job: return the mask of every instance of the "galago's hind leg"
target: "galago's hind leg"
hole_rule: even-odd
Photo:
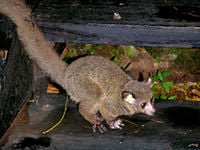
[[[98,114],[99,109],[99,105],[98,103],[94,103],[94,101],[90,102],[92,101],[81,101],[79,104],[79,113],[88,121],[92,124],[93,124],[93,131],[96,132],[96,129],[97,127],[102,134],[103,132],[107,131],[106,127],[102,124],[103,120],[104,120],[101,115]]]

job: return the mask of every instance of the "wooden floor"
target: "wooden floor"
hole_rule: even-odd
[[[4,150],[11,149],[24,149],[22,148],[31,149],[56,149],[62,150],[69,149],[78,149],[82,150],[84,149],[91,150],[95,149],[118,150],[124,149],[151,150],[167,150],[176,149],[183,150],[196,148],[196,149],[200,148],[200,103],[168,101],[160,101],[155,104],[157,111],[155,116],[152,118],[156,120],[151,120],[145,116],[137,115],[128,119],[139,125],[139,129],[135,126],[125,121],[125,127],[121,130],[113,130],[109,129],[106,133],[102,134],[92,132],[91,125],[84,120],[79,114],[76,109],[76,105],[70,102],[68,106],[68,111],[62,123],[51,132],[45,135],[42,135],[42,131],[44,131],[55,124],[60,118],[64,109],[65,95],[56,96],[54,95],[44,95],[39,98],[37,103],[32,103],[28,111],[29,113],[29,122],[25,124],[17,126],[10,136],[7,144],[1,148]],[[165,123],[154,122],[158,120]]]

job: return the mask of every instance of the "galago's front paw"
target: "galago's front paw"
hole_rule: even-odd
[[[122,128],[124,125],[122,121],[123,120],[117,119],[112,121],[107,121],[107,123],[111,129],[122,129]]]
[[[100,133],[103,133],[107,131],[107,128],[101,123],[97,123],[93,125],[93,132],[96,132],[96,129],[98,129]]]
[[[100,133],[103,133],[107,131],[106,127],[103,125],[103,121],[104,121],[103,117],[99,114],[97,114],[96,117],[96,122],[93,126],[92,129],[93,127],[93,132],[96,132],[96,129],[98,129]]]

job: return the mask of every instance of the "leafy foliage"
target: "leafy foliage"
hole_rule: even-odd
[[[165,81],[165,79],[163,79],[171,74],[171,72],[170,71],[166,71],[160,72],[162,71],[158,70],[156,75],[152,76],[152,80],[154,81],[158,81],[154,83],[152,87],[153,95],[154,98],[157,99],[162,99],[167,100],[165,99],[171,100],[173,100],[177,97],[175,96],[168,96],[166,95],[170,93],[170,87],[174,86],[174,83],[169,81]],[[159,88],[160,94],[158,91]]]

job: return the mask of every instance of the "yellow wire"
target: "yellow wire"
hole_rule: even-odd
[[[64,117],[66,114],[68,102],[68,97],[67,95],[66,99],[64,111],[60,120],[54,125],[50,128],[45,131],[42,132],[42,134],[47,134],[48,133],[54,129],[63,121]]]

